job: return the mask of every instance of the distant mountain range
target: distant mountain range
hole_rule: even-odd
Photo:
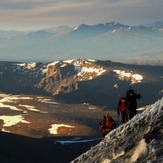
[[[143,24],[143,26],[150,27],[157,27],[162,28],[163,24],[163,21],[158,21],[151,23],[147,24]]]
[[[143,104],[139,101],[139,105],[146,105],[150,104],[162,97],[163,93],[162,83],[163,81],[163,66],[154,66],[132,65],[113,62],[109,61],[93,60],[85,60],[77,59],[75,60],[63,60],[52,62],[47,63],[35,62],[18,63],[10,62],[0,62],[0,88],[1,92],[13,94],[40,95],[46,95],[51,96],[60,101],[63,101],[69,103],[89,103],[94,105],[98,105],[112,109],[116,109],[117,102],[121,96],[125,96],[126,90],[132,87],[136,92],[141,94],[144,100]]]
[[[163,22],[158,22],[152,23],[139,26],[131,26],[113,22],[103,24],[91,25],[82,24],[76,27],[72,27],[64,26],[45,29],[37,31],[24,32],[14,31],[0,31],[0,61],[30,61],[45,62],[55,60],[76,59],[88,59],[86,58],[101,60],[108,60],[126,62],[141,64],[163,64],[163,54]]]

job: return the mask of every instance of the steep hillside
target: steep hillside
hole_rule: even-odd
[[[163,98],[157,102],[149,107],[142,113],[137,115],[127,123],[112,131],[97,145],[71,162],[72,163],[91,163],[95,162],[108,163],[128,163],[139,162],[143,163],[148,162],[163,162],[163,146],[162,148],[163,140],[162,136],[163,114]]]

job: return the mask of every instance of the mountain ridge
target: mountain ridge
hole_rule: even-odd
[[[117,101],[120,96],[125,96],[125,91],[131,87],[141,94],[145,99],[146,103],[149,104],[153,102],[162,96],[162,74],[163,68],[162,66],[136,65],[132,65],[119,63],[110,61],[92,60],[87,60],[76,59],[72,60],[64,60],[46,63],[38,62],[15,63],[9,62],[1,62],[0,67],[0,86],[1,92],[7,93],[18,94],[25,94],[46,95],[51,96],[59,100],[75,103],[88,103],[96,105],[105,106],[112,108],[116,108]],[[12,78],[12,83],[10,82],[10,78]],[[149,93],[153,91],[153,94]]]
[[[160,59],[157,59],[157,55],[163,52],[162,44],[163,40],[162,26],[158,27],[133,26],[126,25],[114,22],[101,24],[91,25],[80,25],[77,27],[69,27],[63,26],[55,28],[44,29],[36,31],[22,32],[7,31],[9,32],[0,31],[0,46],[1,60],[14,61],[21,61],[25,62],[34,61],[48,62],[52,60],[62,60],[78,58],[83,59],[89,58],[93,58],[97,60],[119,60],[124,61],[128,59],[128,62],[141,63],[142,59],[145,62],[143,58],[149,55],[152,56],[146,62],[145,64],[152,64],[152,61],[156,61],[155,64],[163,64]]]

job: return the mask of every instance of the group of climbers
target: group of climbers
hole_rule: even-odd
[[[126,122],[134,117],[137,113],[136,108],[137,110],[137,99],[141,99],[141,95],[140,94],[136,94],[133,89],[129,89],[126,93],[126,97],[121,97],[118,102],[117,108],[118,118],[120,114],[121,116],[121,122],[122,124],[126,123]],[[99,128],[100,128],[103,135],[105,138],[105,135],[115,128],[117,125],[117,124],[109,114],[107,113],[108,114],[104,115],[104,119],[100,122],[99,123]]]
[[[125,97],[121,97],[118,103],[117,110],[119,116],[120,112],[121,114],[122,123],[126,123],[126,122],[134,117],[137,113],[137,99],[141,99],[141,95],[140,94],[136,94],[133,89],[131,89],[127,91],[126,94],[126,99]]]

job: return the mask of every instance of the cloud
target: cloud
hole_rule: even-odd
[[[117,21],[121,23],[130,23],[134,24],[139,23],[144,23],[152,21],[161,20],[163,14],[162,10],[163,6],[163,1],[161,0],[128,0],[93,0],[95,1],[89,0],[64,0],[60,1],[52,0],[27,0],[29,1],[23,0],[0,0],[0,21],[2,26],[6,25],[21,25],[27,23],[27,27],[30,22],[30,26],[40,26],[41,23],[43,27],[44,26],[53,26],[61,24],[62,25],[77,25],[83,23],[91,24],[102,23],[112,21]]]
[[[50,1],[46,0],[48,1],[38,0],[27,0],[29,1],[21,0],[3,0],[1,1],[0,2],[0,7],[1,9],[12,10],[23,10],[35,8],[39,8],[43,6],[48,6],[55,3],[54,1]]]

